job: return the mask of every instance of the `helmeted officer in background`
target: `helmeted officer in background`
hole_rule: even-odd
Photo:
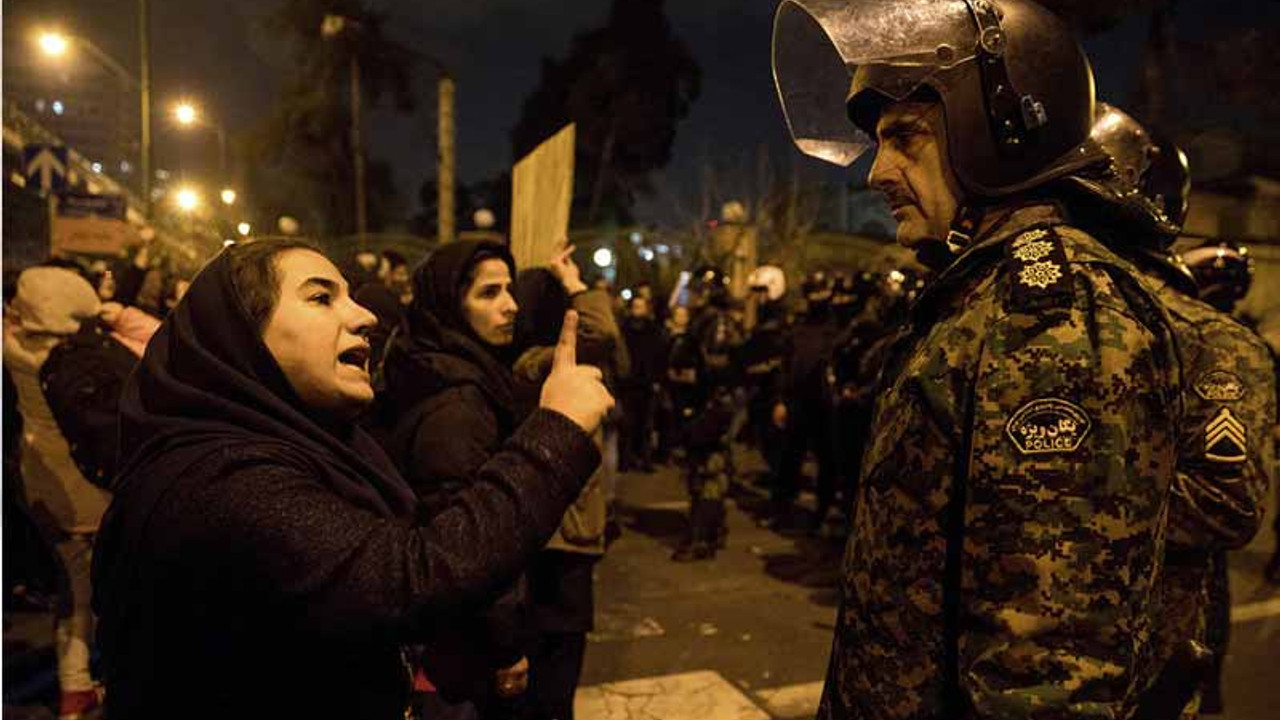
[[[729,435],[736,409],[733,393],[738,379],[737,355],[743,341],[742,327],[729,312],[729,277],[716,267],[704,266],[693,272],[690,284],[693,311],[689,331],[674,341],[668,374],[679,413],[680,434],[685,456],[686,483],[690,498],[688,534],[671,559],[683,562],[713,558],[717,549],[724,546],[727,533],[724,502],[734,471]]]
[[[1169,250],[1185,219],[1190,178],[1185,155],[1172,144],[1155,142],[1143,127],[1120,109],[1101,103],[1091,136],[1113,160],[1102,173],[1082,173],[1077,182],[1099,204],[1095,216],[1101,238],[1143,270],[1172,319],[1183,371],[1184,416],[1180,434],[1177,474],[1171,495],[1165,565],[1161,582],[1163,621],[1157,629],[1159,660],[1166,661],[1182,641],[1211,639],[1218,671],[1226,648],[1230,604],[1226,584],[1226,551],[1246,546],[1259,529],[1274,456],[1272,430],[1276,420],[1276,390],[1272,353],[1255,333],[1228,316],[1233,305],[1247,292],[1250,275],[1246,253],[1226,245],[1192,249],[1192,268]],[[1221,712],[1220,683],[1211,682],[1202,699],[1205,712]],[[1194,299],[1199,293],[1214,301],[1211,305]]]
[[[780,463],[783,444],[781,428],[775,423],[773,412],[775,405],[781,401],[785,366],[791,351],[788,318],[784,301],[787,289],[785,272],[777,266],[763,265],[754,269],[748,279],[748,287],[751,293],[750,301],[755,309],[755,321],[740,352],[740,363],[744,389],[747,395],[748,421],[752,442],[763,456],[768,466],[770,488]]]
[[[886,352],[891,345],[892,337],[901,327],[908,309],[925,286],[925,278],[912,268],[899,268],[880,276],[867,272],[858,275],[851,293],[858,299],[853,303],[859,310],[837,336],[824,373],[826,392],[832,418],[830,431],[831,453],[838,490],[843,496],[842,508],[850,520],[860,471],[860,463],[868,438],[876,393]],[[837,292],[832,302],[841,296]]]
[[[791,503],[799,495],[802,466],[807,453],[812,450],[817,461],[817,510],[811,529],[818,530],[835,500],[836,487],[830,440],[831,415],[824,380],[824,371],[840,329],[832,310],[834,287],[832,275],[822,269],[808,273],[802,285],[805,307],[804,313],[793,325],[791,331],[792,352],[785,372],[782,405],[774,415],[784,423],[786,440],[776,485],[770,491],[781,523]]]
[[[1132,266],[1077,226],[1059,200],[1062,178],[1107,158],[1088,138],[1094,115],[1093,78],[1083,52],[1062,20],[1027,0],[785,0],[775,16],[773,71],[795,144],[810,155],[848,165],[878,142],[869,184],[886,196],[898,223],[897,240],[938,272],[909,311],[907,325],[887,355],[845,558],[844,591],[819,718],[1128,717],[1154,674],[1150,638],[1180,411],[1178,366],[1169,321]]]
[[[1241,448],[1248,459],[1239,465],[1237,472],[1227,472],[1223,480],[1236,481],[1217,500],[1235,511],[1239,521],[1226,529],[1241,533],[1233,542],[1214,545],[1206,591],[1207,605],[1204,610],[1205,642],[1214,654],[1214,666],[1204,689],[1200,709],[1203,714],[1223,713],[1225,703],[1222,694],[1222,664],[1228,649],[1231,624],[1231,607],[1227,550],[1243,546],[1249,539],[1242,536],[1250,526],[1248,520],[1261,521],[1261,502],[1274,467],[1275,388],[1274,355],[1263,345],[1272,363],[1270,382],[1262,382],[1259,367],[1266,364],[1256,343],[1229,349],[1237,355],[1224,362],[1234,361],[1241,370],[1239,376],[1246,385],[1245,394],[1233,407],[1244,430]],[[1253,274],[1252,260],[1244,246],[1230,242],[1211,242],[1184,253],[1183,257],[1200,290],[1201,299],[1229,315],[1248,292]],[[1215,439],[1229,433],[1224,420],[1212,425]],[[1217,391],[1211,379],[1207,386],[1212,393]],[[1279,516],[1274,525],[1280,534]],[[1245,368],[1254,370],[1250,376],[1244,373]],[[1268,387],[1271,391],[1270,397],[1263,397]],[[1250,501],[1257,501],[1256,507],[1250,508]],[[1256,517],[1247,517],[1251,508]],[[1206,442],[1211,437],[1206,429]]]

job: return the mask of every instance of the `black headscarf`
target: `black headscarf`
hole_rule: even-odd
[[[126,384],[121,399],[121,472],[113,487],[118,496],[127,496],[138,487],[144,496],[156,496],[155,485],[170,485],[185,468],[229,443],[250,443],[300,452],[311,459],[319,481],[346,500],[385,517],[408,517],[414,513],[414,494],[376,443],[353,423],[321,425],[293,391],[279,365],[264,344],[241,299],[233,289],[230,259],[225,251],[213,259],[193,281],[187,293],[154,336],[138,368]]]
[[[504,416],[502,420],[512,430],[521,417],[510,367],[512,349],[494,347],[478,338],[463,314],[462,305],[473,268],[484,260],[498,259],[506,263],[514,278],[515,264],[507,245],[492,241],[459,240],[443,245],[432,253],[414,272],[414,297],[408,313],[409,335],[398,339],[388,353],[386,364],[386,381],[393,414],[398,416],[423,399],[449,386],[467,383],[477,386]]]

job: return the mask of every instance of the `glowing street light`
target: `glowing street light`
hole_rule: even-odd
[[[243,237],[248,237],[252,229],[250,223],[246,222],[240,222],[237,226],[237,232]]]
[[[180,102],[174,106],[173,111],[174,118],[182,125],[191,125],[195,123],[199,114],[196,108],[191,104],[187,102]]]
[[[220,193],[220,198],[223,204],[229,206],[234,204],[237,198],[237,194],[235,190],[231,188],[223,188]]]
[[[67,51],[69,44],[67,37],[57,32],[45,32],[40,35],[38,40],[39,46],[44,53],[52,57],[62,57]]]
[[[175,196],[175,201],[179,209],[185,212],[191,212],[200,206],[200,198],[198,193],[192,188],[183,188],[178,190]]]
[[[85,37],[53,31],[42,32],[34,38],[42,54],[53,59],[60,59],[71,53],[71,43],[75,43],[77,52],[85,52],[122,79],[124,83],[139,91],[140,145],[139,155],[142,209],[144,217],[151,217],[152,186],[151,168],[152,162],[151,127],[151,94],[149,38],[149,19],[148,0],[137,0],[139,15],[141,61],[139,75],[135,75]],[[54,109],[55,113],[61,114],[62,103],[57,103]]]
[[[593,261],[599,268],[606,268],[612,265],[614,260],[612,251],[607,248],[598,248],[593,255]]]

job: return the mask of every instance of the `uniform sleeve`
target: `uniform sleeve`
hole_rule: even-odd
[[[1099,303],[1096,294],[1087,301],[1033,313],[1005,315],[988,328],[975,384],[968,444],[968,469],[958,662],[961,687],[979,717],[1058,718],[1125,717],[1145,679],[1146,611],[1160,554],[1166,493],[1173,466],[1172,397],[1166,354],[1146,326],[1124,311]]]
[[[1187,375],[1185,429],[1181,437],[1179,464],[1170,501],[1169,540],[1173,552],[1188,548],[1203,551],[1244,547],[1257,532],[1262,521],[1264,500],[1270,484],[1274,449],[1272,430],[1276,421],[1274,368],[1269,350],[1246,329],[1219,321],[1205,325],[1196,350],[1196,360]]]
[[[562,515],[598,463],[599,455],[589,437],[563,415],[538,409],[478,472],[474,484],[455,494],[445,508],[416,522],[381,518],[342,499],[306,474],[303,463],[248,456],[209,482],[200,483],[152,523],[184,528],[184,543],[189,551],[219,564],[215,575],[320,636],[342,639],[379,637],[398,640],[427,636],[436,626],[491,602],[553,534]]]

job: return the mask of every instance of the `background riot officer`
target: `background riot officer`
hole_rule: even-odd
[[[751,297],[749,301],[754,306],[756,320],[740,352],[740,361],[743,385],[747,395],[748,421],[751,442],[763,456],[768,467],[771,487],[781,458],[783,446],[782,429],[773,422],[773,409],[781,400],[785,366],[791,352],[788,320],[784,300],[786,292],[786,276],[780,267],[765,265],[753,271],[748,281]]]
[[[1273,456],[1272,430],[1275,420],[1275,374],[1270,350],[1253,332],[1228,316],[1235,303],[1247,293],[1252,269],[1244,247],[1222,243],[1189,250],[1190,263],[1168,251],[1185,217],[1190,174],[1185,155],[1172,146],[1156,144],[1141,125],[1121,110],[1101,103],[1091,136],[1113,159],[1104,173],[1084,174],[1074,179],[1110,221],[1101,236],[1146,273],[1173,322],[1184,379],[1183,412],[1177,469],[1170,501],[1168,541],[1160,590],[1166,610],[1154,632],[1159,660],[1166,663],[1180,645],[1192,640],[1206,642],[1215,656],[1200,708],[1206,713],[1222,711],[1220,674],[1230,626],[1227,550],[1246,545],[1258,529]],[[1100,214],[1087,206],[1080,215],[1097,218]]]
[[[819,270],[809,274],[801,286],[807,308],[791,329],[792,349],[784,380],[783,408],[778,413],[785,423],[786,433],[785,449],[771,494],[775,509],[781,513],[779,520],[783,519],[800,490],[800,476],[805,457],[811,449],[817,460],[817,512],[812,528],[817,529],[834,503],[836,490],[830,443],[830,416],[824,379],[825,366],[840,328],[832,311],[831,302],[834,292],[833,278],[829,273]]]
[[[690,284],[692,314],[689,331],[674,341],[668,376],[673,381],[673,396],[679,391],[679,411],[687,488],[690,496],[689,532],[672,557],[681,562],[712,558],[727,536],[724,503],[733,474],[733,463],[729,436],[736,410],[733,394],[737,375],[737,354],[743,340],[742,328],[729,312],[729,278],[718,268],[703,266],[694,271]]]

